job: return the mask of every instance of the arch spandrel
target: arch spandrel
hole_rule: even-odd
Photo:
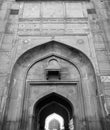
[[[38,46],[42,46],[46,43],[49,43],[54,42],[61,43],[67,46],[71,46],[69,47],[74,48],[80,51],[85,55],[89,57],[89,58],[92,62],[94,66],[95,69],[95,64],[93,60],[90,55],[90,51],[88,51],[89,46],[90,47],[88,43],[88,39],[87,36],[80,36],[81,39],[79,39],[79,35],[77,38],[77,36],[73,37],[75,36],[69,36],[68,40],[66,40],[62,37],[61,36],[59,40],[59,37],[55,37],[54,40],[51,40],[50,36],[49,38],[48,36],[45,40],[41,38],[39,40],[38,38],[36,39],[37,43],[36,42],[32,40],[31,42],[30,40],[30,44],[26,44],[26,47],[22,47],[24,48],[20,50],[20,55],[19,53],[18,57],[25,53],[26,52],[32,49],[32,48],[36,48],[36,46],[36,44],[38,48]],[[76,43],[80,41],[81,40],[85,43],[83,45],[79,45]],[[23,42],[21,39],[20,42]],[[31,43],[31,47],[30,45]]]

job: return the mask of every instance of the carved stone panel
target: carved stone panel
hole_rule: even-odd
[[[84,24],[68,24],[60,23],[62,24],[51,23],[51,20],[49,24],[45,24],[31,23],[19,23],[18,30],[18,35],[75,35],[75,34],[79,35],[83,34],[87,35],[89,32],[88,24],[82,23]]]

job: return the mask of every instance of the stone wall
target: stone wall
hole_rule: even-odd
[[[78,49],[87,55],[91,61],[94,67],[97,79],[98,87],[98,92],[100,99],[105,99],[101,101],[104,108],[103,115],[105,116],[110,113],[110,8],[110,4],[109,0],[91,0],[91,2],[85,2],[72,4],[75,2],[56,2],[58,3],[53,2],[47,3],[49,2],[16,2],[13,0],[0,0],[0,64],[0,115],[1,123],[3,118],[5,109],[7,107],[6,102],[9,91],[9,87],[12,69],[15,63],[19,56],[29,49],[38,45],[51,41],[57,41],[71,46]]]

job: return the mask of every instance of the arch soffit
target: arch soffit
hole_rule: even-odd
[[[62,108],[69,114],[67,115],[70,116],[67,108],[63,105],[55,101],[53,101],[49,103],[42,108],[41,109],[39,113],[41,113],[41,111],[45,109],[45,108],[50,106],[51,104],[55,103]],[[61,116],[60,113],[59,115]],[[69,118],[70,118],[71,117],[69,117]]]
[[[60,103],[55,101],[53,101],[45,105],[44,106],[40,111],[41,111],[52,104],[55,104],[53,103],[58,104],[58,106],[60,106],[66,110],[67,111],[68,111],[66,107]],[[62,95],[61,94],[61,96],[62,96]]]
[[[53,90],[49,90],[49,91],[44,92],[46,93],[41,93],[36,99],[33,103],[33,104],[30,109],[31,111],[31,113],[32,115],[35,108],[36,103],[37,103],[43,98],[44,98],[49,95],[54,94],[58,95],[65,99],[70,105],[72,109],[72,111],[74,111],[73,104],[72,106],[71,98],[68,96],[67,98],[65,94],[59,92],[55,93]],[[65,106],[65,109],[67,112],[66,108]],[[61,105],[61,104],[60,103],[60,105]],[[63,105],[63,107],[64,107],[64,106]]]
[[[69,106],[70,108],[73,112],[73,106],[71,100],[70,100],[65,96],[58,93],[52,92],[49,93],[48,91],[47,94],[46,92],[44,96],[44,93],[41,97],[40,96],[34,104],[33,110],[34,108],[34,111],[37,105],[38,107],[39,103],[40,103],[44,100],[47,100],[44,98],[47,98],[48,100],[48,98],[53,96],[58,97],[58,98],[63,100],[64,101],[68,104],[68,108]],[[62,104],[58,103],[61,105],[64,107],[64,104]]]
[[[60,103],[57,103],[59,107],[63,108],[61,109],[65,109],[63,110],[67,113],[68,117],[69,120],[74,113],[74,110],[71,100],[70,100],[66,97],[63,96],[65,95],[61,95],[57,93],[53,92],[51,93],[46,95],[41,97],[41,98],[36,101],[32,108],[32,114],[35,114],[36,112],[36,108],[43,102],[41,101],[44,101],[46,97],[48,101],[48,98],[53,96],[58,97],[58,99],[62,99],[62,101],[60,102],[64,101],[65,103],[62,104]],[[38,112],[37,110],[38,115],[36,116],[39,117],[39,116],[42,111],[43,110],[39,110]],[[40,106],[41,108],[42,109],[42,106]],[[60,115],[59,111],[58,114]],[[49,98],[51,99],[53,98]],[[55,97],[54,99],[56,99]],[[57,102],[56,100],[55,102]],[[51,105],[51,102],[50,103]]]

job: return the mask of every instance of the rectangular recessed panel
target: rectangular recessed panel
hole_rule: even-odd
[[[70,3],[69,2],[67,3],[66,4],[66,13],[67,17],[74,17],[72,18],[77,17],[84,17],[83,10],[82,3],[77,2],[79,3],[72,3],[74,2]]]
[[[58,2],[52,1],[54,2],[43,2],[42,5],[42,14],[44,18],[63,18],[64,17],[63,4],[62,2]]]
[[[11,9],[10,11],[10,15],[18,15],[19,11],[18,9]]]
[[[23,13],[23,18],[39,18],[40,16],[40,3],[34,4],[36,3],[26,3],[24,4]]]
[[[94,9],[87,9],[88,14],[96,14],[96,10]]]
[[[99,62],[99,67],[100,71],[106,71],[110,72],[110,66],[109,62]]]
[[[106,62],[107,61],[108,62],[109,61],[107,53],[105,50],[98,50],[100,51],[96,51],[97,59],[99,62]]]

